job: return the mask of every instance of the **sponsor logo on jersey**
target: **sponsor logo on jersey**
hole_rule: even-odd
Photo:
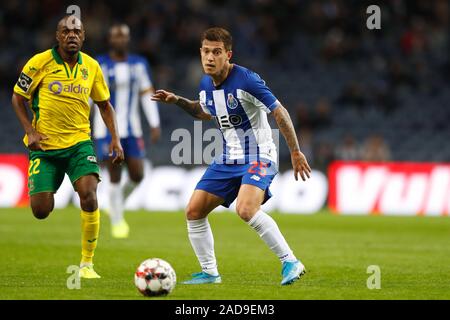
[[[240,115],[229,115],[229,120],[232,125],[237,126],[241,124],[242,123],[242,119]]]
[[[260,177],[256,175],[253,175],[249,178],[255,180],[256,181],[260,181],[261,178]]]
[[[232,93],[228,93],[227,100],[227,104],[228,108],[233,109],[234,109],[238,106],[238,102],[235,98]]]
[[[235,115],[226,115],[218,116],[214,117],[219,127],[219,128],[224,129],[230,128],[233,126],[237,126],[241,124],[242,123],[242,119],[240,115],[233,114]]]
[[[63,87],[61,83],[62,82],[57,81],[53,81],[48,85],[48,89],[54,94],[60,94],[62,91]]]
[[[74,86],[73,84],[63,86],[61,82],[59,81],[54,81],[50,83],[49,82],[48,88],[53,94],[57,95],[63,93],[61,92],[80,94],[89,94],[89,88],[78,85]]]

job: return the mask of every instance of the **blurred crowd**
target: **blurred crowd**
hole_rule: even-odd
[[[333,144],[329,141],[320,141],[316,144],[313,140],[314,133],[322,130],[326,130],[332,126],[331,107],[327,99],[321,97],[311,111],[303,104],[298,105],[296,116],[294,122],[298,128],[302,128],[298,132],[298,138],[300,142],[301,148],[309,160],[313,163],[315,168],[324,171],[326,171],[330,162],[334,160],[355,161],[357,160],[383,162],[392,160],[390,147],[381,135],[375,132],[368,135],[364,140],[359,142],[350,132],[345,133],[339,139],[337,144]]]
[[[448,0],[423,1],[419,0],[368,1],[360,0],[230,0],[161,0],[97,1],[81,0],[74,3],[80,6],[87,37],[83,50],[94,56],[107,50],[106,36],[109,26],[115,22],[124,22],[130,25],[132,33],[132,50],[145,56],[151,64],[155,86],[177,90],[194,98],[201,71],[198,55],[199,37],[203,30],[214,25],[224,26],[232,31],[234,43],[234,61],[257,70],[289,110],[298,130],[302,148],[310,157],[315,168],[325,168],[332,159],[355,160],[359,159],[380,161],[414,159],[422,162],[428,155],[415,159],[407,143],[397,147],[409,133],[425,137],[434,132],[447,131],[446,126],[450,113],[442,109],[449,96],[448,87],[449,77]],[[10,93],[22,66],[34,53],[45,50],[54,44],[55,28],[66,7],[76,1],[43,0],[39,1],[10,0],[0,4],[0,100],[3,108],[11,108],[8,104]],[[421,98],[431,102],[423,108],[436,108],[438,116],[423,124],[420,117],[414,118],[407,113]],[[381,30],[369,30],[366,26],[367,6],[378,3],[381,9]],[[163,115],[162,119],[166,129],[180,125],[172,115]],[[450,161],[450,152],[436,156],[433,160]],[[289,159],[284,145],[281,154],[283,160]]]

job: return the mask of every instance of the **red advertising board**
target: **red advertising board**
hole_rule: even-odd
[[[401,163],[338,162],[331,163],[329,170],[329,206],[335,213],[350,214],[375,214],[398,215],[448,215],[450,208],[450,164],[440,163],[413,163],[409,162]]]
[[[28,192],[27,188],[28,166],[28,159],[26,155],[22,154],[0,154],[0,207],[7,207],[24,206],[28,205]]]
[[[294,205],[292,212],[302,212],[306,210],[309,214],[320,209],[326,198],[328,184],[328,204],[334,213],[345,214],[423,215],[441,216],[450,214],[450,164],[442,163],[379,163],[357,162],[335,162],[330,165],[328,174],[328,183],[325,177],[318,179],[320,175],[315,173],[316,181],[309,181],[305,186],[311,187],[311,192],[297,191],[288,197],[278,199],[278,203],[273,199],[272,203],[286,212],[290,211],[285,208],[291,197],[294,203],[310,203],[314,200],[311,195],[322,195],[314,201],[315,205],[307,210]],[[0,207],[28,206],[27,184],[28,168],[28,160],[25,154],[0,154]],[[285,173],[279,182],[276,194],[282,195],[293,188],[288,177],[292,178],[290,173]],[[60,206],[65,206],[72,197],[73,189],[68,181],[68,185],[57,192],[67,201],[55,201]],[[139,197],[143,199],[148,197],[147,186]],[[158,170],[154,169],[149,180],[154,181]],[[299,195],[310,195],[306,199],[300,200]],[[139,202],[135,195],[134,203]],[[188,172],[181,174],[187,176]],[[188,194],[192,191],[189,187]]]

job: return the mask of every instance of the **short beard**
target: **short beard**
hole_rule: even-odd
[[[81,50],[79,49],[71,49],[65,48],[67,49],[63,49],[66,54],[72,56],[76,55]]]

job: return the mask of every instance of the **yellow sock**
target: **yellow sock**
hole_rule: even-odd
[[[92,263],[93,258],[95,249],[96,248],[99,234],[100,218],[100,213],[99,209],[92,212],[81,211],[81,223],[82,235],[81,239],[82,249],[82,256],[81,263]]]

